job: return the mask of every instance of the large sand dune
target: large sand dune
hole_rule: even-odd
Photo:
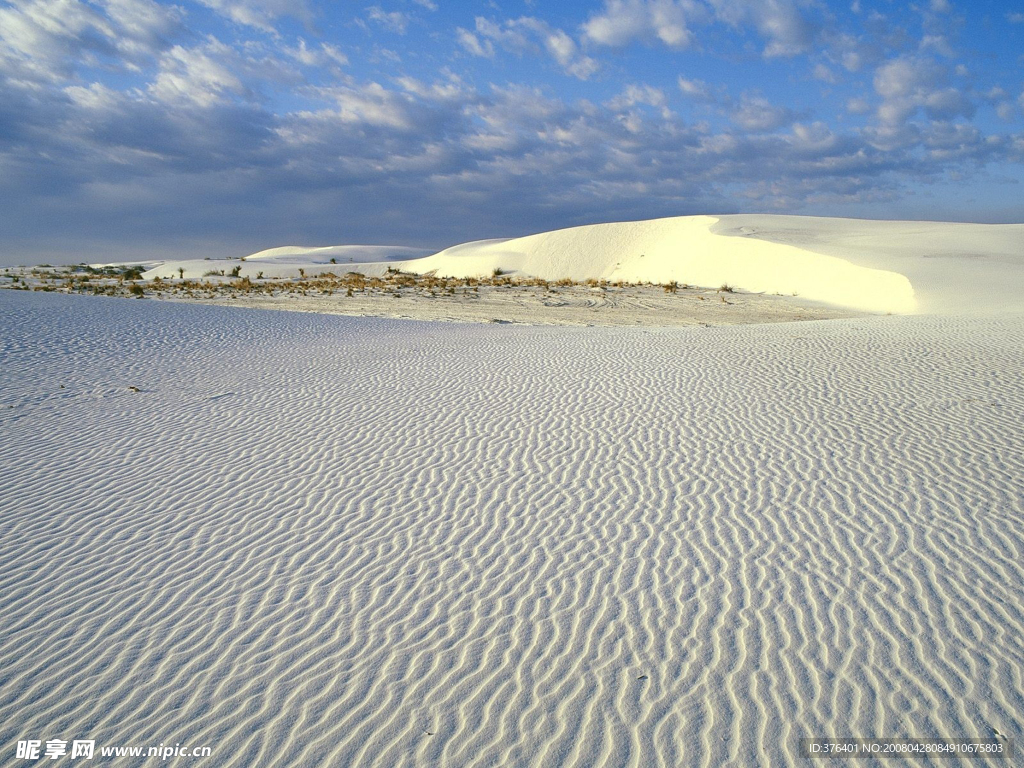
[[[799,297],[836,306],[869,312],[961,314],[1018,311],[1024,286],[1024,226],[882,221],[767,215],[677,217],[645,221],[583,226],[508,240],[487,240],[457,245],[430,256],[410,258],[407,249],[381,249],[389,258],[374,258],[374,249],[364,246],[271,249],[230,264],[240,268],[242,276],[296,276],[300,268],[312,275],[324,270],[328,254],[334,254],[337,265],[325,268],[378,275],[391,268],[456,277],[490,275],[495,269],[553,280],[562,279],[665,283],[670,281],[715,288],[725,283],[746,291]],[[182,266],[187,276],[199,277],[212,262],[163,263],[147,272],[147,277],[175,277]]]
[[[653,330],[429,324],[2,291],[0,295],[0,617],[0,764],[12,765],[19,738],[91,738],[102,744],[213,746],[213,758],[174,762],[223,766],[513,766],[796,765],[800,736],[1024,737],[1024,384],[1024,318],[1017,312],[981,317],[877,317],[801,324]],[[841,255],[899,293],[894,263],[872,264]],[[918,302],[935,288],[907,269]],[[529,253],[517,268],[542,268]],[[530,254],[555,252],[556,237]]]

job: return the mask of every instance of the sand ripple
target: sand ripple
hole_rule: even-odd
[[[14,764],[14,741],[27,738],[95,738],[99,744],[209,744],[217,766],[284,765],[797,765],[796,741],[804,736],[1006,736],[1021,741],[1024,706],[1024,389],[1024,322],[1019,318],[872,318],[793,325],[638,330],[446,325],[3,292],[0,296],[0,696],[0,764]]]

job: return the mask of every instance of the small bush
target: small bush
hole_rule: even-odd
[[[143,297],[145,294],[144,290],[141,285],[136,284],[132,284],[128,290],[130,294],[139,297]]]
[[[500,268],[495,268],[491,274],[495,277],[499,277],[505,274],[505,272]]]
[[[732,293],[734,292],[734,288],[727,283],[723,283],[718,290],[719,292]]]
[[[241,265],[238,265],[231,270],[231,277],[235,277],[236,278],[240,276]]]

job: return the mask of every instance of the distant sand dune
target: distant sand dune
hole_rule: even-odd
[[[1024,388],[1024,317],[879,317],[788,325],[640,330],[416,323],[2,291],[0,354],[0,765],[12,765],[19,738],[93,738],[100,745],[175,743],[212,746],[215,766],[647,766],[798,765],[796,740],[809,736],[948,736],[1024,738]]]

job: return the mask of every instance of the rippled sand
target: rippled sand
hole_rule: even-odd
[[[1024,318],[876,317],[794,324],[644,329],[425,323],[1,291],[0,319],[0,764],[13,764],[19,738],[93,738],[100,744],[179,743],[214,747],[211,765],[607,765],[795,765],[802,736],[1024,737],[1024,384]]]

